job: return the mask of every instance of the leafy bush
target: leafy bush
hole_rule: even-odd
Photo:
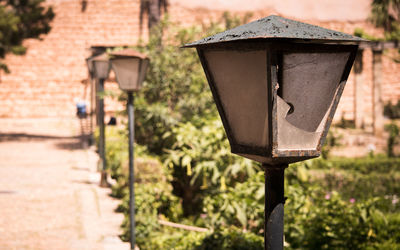
[[[263,216],[264,218],[264,179],[263,172],[259,172],[253,175],[249,180],[242,183],[237,183],[233,186],[228,186],[226,190],[221,190],[218,194],[214,194],[206,197],[203,208],[204,213],[208,216],[205,219],[207,226],[211,228],[219,228],[230,225],[234,225],[243,229],[244,230],[262,234],[264,225]]]
[[[395,248],[399,246],[399,240],[400,232],[394,227],[399,221],[399,215],[385,215],[375,208],[376,199],[360,203],[354,203],[342,200],[338,193],[334,192],[322,199],[312,195],[312,201],[306,198],[304,206],[309,209],[302,208],[305,213],[299,217],[299,209],[293,211],[293,207],[288,204],[288,208],[286,214],[289,222],[295,222],[295,224],[289,223],[285,234],[287,240],[292,248],[309,249],[368,249],[366,248],[379,249],[377,246],[388,244]],[[312,205],[307,206],[307,203]]]
[[[394,105],[391,103],[390,102],[384,105],[384,116],[388,117],[390,119],[399,119],[400,117],[400,101],[398,101],[397,104]]]
[[[162,182],[158,183],[135,183],[135,211],[136,233],[136,237],[137,243],[141,249],[145,246],[150,238],[152,238],[154,233],[161,230],[160,224],[158,223],[159,215],[162,215],[176,221],[180,218],[181,210],[179,202],[176,196],[171,195],[171,186],[166,182]],[[129,197],[127,194],[123,200],[122,204],[118,207],[118,211],[124,213],[125,219],[122,227],[124,232],[122,236],[122,240],[129,240],[130,236],[129,225],[130,227],[129,216]]]
[[[394,151],[394,146],[398,143],[399,129],[397,125],[393,122],[390,124],[385,125],[385,132],[386,130],[389,134],[389,137],[387,143],[387,153],[388,157],[393,157],[395,156]]]
[[[257,167],[252,161],[233,155],[229,151],[229,144],[221,123],[218,119],[206,121],[200,129],[189,123],[180,124],[172,130],[177,142],[168,151],[168,155],[165,157],[164,164],[169,167],[171,175],[173,176],[172,183],[174,190],[174,194],[182,198],[182,203],[185,215],[198,214],[201,212],[203,197],[209,193],[215,193],[215,190],[225,190],[227,185],[231,186],[238,181],[242,181],[255,173]]]
[[[221,231],[217,231],[206,236],[201,243],[201,245],[195,247],[194,250],[211,250],[215,249],[224,250],[260,250],[264,249],[263,239],[264,238],[251,233],[245,233],[241,232],[233,228],[229,228]]]
[[[304,163],[296,164],[296,168],[290,167],[287,171],[287,181],[291,184],[298,184],[303,186],[313,184],[324,188],[326,193],[333,191],[339,192],[344,200],[348,200],[353,198],[358,201],[362,201],[377,197],[382,197],[381,201],[377,204],[382,211],[389,212],[400,211],[400,205],[397,201],[397,195],[400,191],[400,175],[399,173],[400,163],[399,159],[391,158],[375,157],[377,158],[347,159],[337,159],[328,161],[319,159],[308,161]]]

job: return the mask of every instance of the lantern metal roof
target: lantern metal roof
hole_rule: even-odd
[[[92,58],[92,61],[108,61],[109,59],[108,55],[106,54],[108,53],[103,53],[101,54],[96,56]]]
[[[147,56],[143,54],[132,49],[127,48],[119,51],[115,51],[110,53],[111,56],[124,57],[135,57],[143,59],[146,59],[147,57]]]
[[[343,42],[358,43],[365,40],[359,37],[336,31],[288,19],[276,15],[272,15],[234,28],[185,45],[182,47],[195,47],[199,46],[219,43],[252,39],[281,39],[311,41],[327,43],[334,43]]]

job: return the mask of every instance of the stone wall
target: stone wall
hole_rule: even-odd
[[[81,99],[89,101],[90,90],[85,58],[90,56],[90,46],[114,46],[132,44],[136,44],[140,38],[139,15],[139,0],[88,0],[86,8],[82,10],[82,0],[48,0],[47,3],[53,6],[56,16],[52,23],[52,31],[41,40],[29,40],[25,42],[28,49],[27,55],[21,56],[8,55],[5,60],[11,71],[11,75],[2,73],[0,85],[0,117],[65,117],[75,115],[75,102]],[[172,0],[169,9],[172,20],[186,26],[220,20],[221,15],[224,11],[220,8],[186,4],[179,1]],[[376,36],[382,36],[382,30],[376,29],[365,21],[357,19],[344,19],[329,21],[324,18],[313,17],[309,18],[305,15],[299,20],[352,34],[355,28],[362,28],[369,33]],[[385,54],[383,60],[383,84],[382,88],[384,101],[396,102],[400,96],[400,64],[396,64]],[[362,99],[364,116],[366,125],[372,123],[372,51],[366,50],[363,57],[363,92]],[[349,119],[354,119],[355,88],[353,71],[352,72],[336,115],[336,121],[342,117]],[[253,11],[253,20],[272,14],[283,14],[271,6]],[[108,113],[124,108],[121,104],[106,99],[106,108]],[[108,80],[106,88],[118,91],[116,83]],[[239,15],[247,13],[235,7],[232,12]],[[144,22],[142,38],[147,38],[146,24]]]

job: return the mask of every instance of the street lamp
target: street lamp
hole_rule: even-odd
[[[131,235],[130,240],[131,250],[135,249],[135,205],[134,182],[134,104],[133,92],[140,89],[144,80],[147,68],[150,60],[144,55],[131,49],[125,49],[117,52],[110,53],[111,57],[110,62],[118,83],[121,90],[126,91],[128,95],[127,107],[128,117],[129,141],[129,191],[130,197],[129,201],[130,223],[130,233]]]
[[[104,112],[104,97],[100,96],[98,103],[98,108],[99,112],[98,117],[98,123],[100,128],[99,151],[101,159],[102,167],[101,177],[100,182],[101,187],[108,187],[107,179],[107,175],[106,170],[107,166],[105,152],[106,154],[105,147],[105,135]],[[108,77],[110,70],[110,65],[109,60],[107,54],[104,53],[91,59],[92,63],[93,70],[93,74],[97,82],[98,90],[98,94],[104,94],[104,82]]]
[[[231,146],[232,153],[260,162],[265,170],[265,249],[283,249],[284,179],[284,169],[291,163],[319,156],[337,106],[356,55],[358,44],[362,39],[343,33],[275,16],[269,16],[183,46],[196,48]]]
[[[93,82],[94,76],[93,68],[93,64],[92,59],[93,61],[93,56],[91,56],[85,59],[88,70],[89,75],[90,93],[90,126],[89,145],[92,145],[94,140],[93,139],[93,129],[94,125],[93,118],[95,98],[95,94],[94,93],[95,87]]]

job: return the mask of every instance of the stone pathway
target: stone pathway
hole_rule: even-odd
[[[121,242],[118,236],[121,232],[119,227],[122,221],[122,215],[114,212],[119,202],[109,196],[110,190],[98,187],[99,175],[96,169],[98,157],[93,149],[83,149],[80,136],[79,120],[72,119],[28,119],[22,120],[0,119],[0,249],[75,249],[104,249],[108,250],[129,249],[129,244]]]

